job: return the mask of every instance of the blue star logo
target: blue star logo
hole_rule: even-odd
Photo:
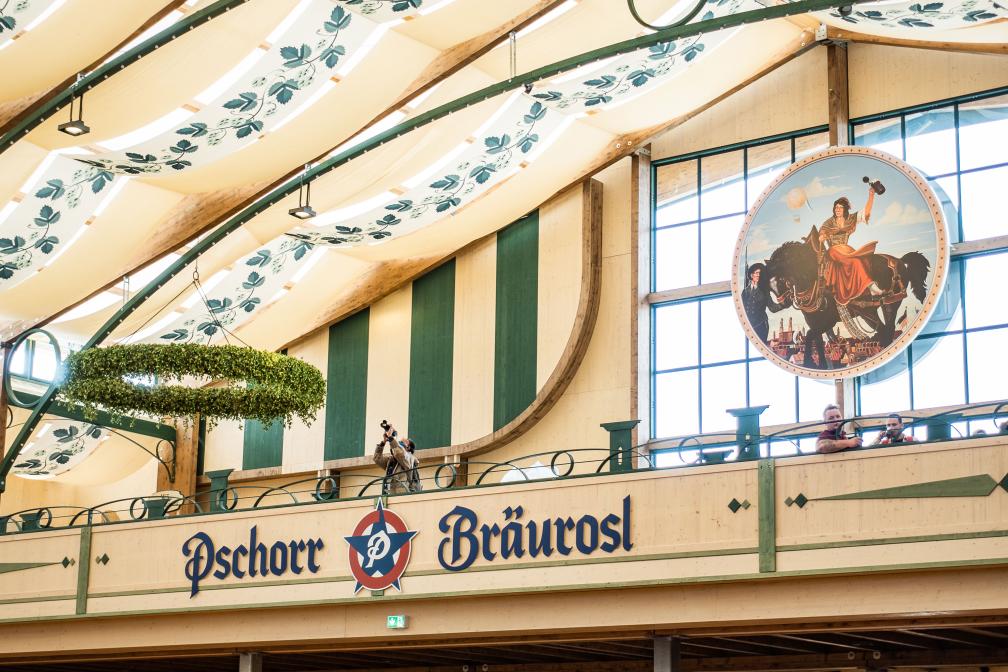
[[[399,580],[406,566],[397,567],[400,551],[418,532],[406,530],[404,524],[401,530],[394,524],[387,520],[380,498],[376,508],[377,520],[364,530],[362,534],[344,537],[359,559],[359,569],[368,577],[389,577],[388,585],[401,590]],[[358,592],[364,586],[352,562],[351,569],[357,581],[354,592]]]

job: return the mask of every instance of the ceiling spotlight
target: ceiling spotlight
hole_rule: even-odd
[[[74,119],[74,97],[72,91],[76,86],[76,82],[71,88],[70,117],[69,121],[58,125],[59,131],[74,137],[82,136],[90,132],[90,128],[82,121],[83,101],[83,92],[76,98],[78,102],[78,107],[77,118]],[[77,82],[79,82],[83,75],[79,73]]]
[[[298,207],[289,209],[288,214],[302,220],[310,219],[316,216],[316,211],[310,207],[310,181],[306,182],[305,177],[311,165],[306,163],[304,172],[302,173],[299,187],[298,198],[299,203]]]

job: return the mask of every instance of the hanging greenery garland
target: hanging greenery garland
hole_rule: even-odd
[[[221,419],[240,420],[251,418],[266,424],[280,418],[289,427],[295,415],[310,425],[325,400],[326,383],[320,371],[310,364],[289,356],[232,345],[214,346],[191,344],[137,344],[92,348],[70,355],[66,361],[66,380],[60,392],[67,400],[82,403],[86,412],[95,412],[99,406],[117,413],[142,412],[157,416],[188,417],[198,413],[212,421]],[[182,385],[164,385],[163,381],[181,381],[187,377],[207,378],[229,384],[223,387],[194,387]],[[128,377],[145,378],[156,376],[157,384],[152,386],[130,381]]]

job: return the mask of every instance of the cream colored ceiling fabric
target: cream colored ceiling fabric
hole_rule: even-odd
[[[200,112],[193,114],[182,108],[165,120],[172,123],[170,129],[127,149],[76,159],[61,155],[38,174],[24,198],[0,225],[0,287],[12,287],[29,277],[74,238],[112,190],[105,191],[118,176],[154,174],[169,170],[180,171],[215,161],[256,141],[259,135],[297,111],[298,106],[312,103],[312,96],[331,84],[330,77],[347,71],[347,64],[381,30],[380,25],[326,0],[306,0],[293,9],[291,26],[276,38],[277,46],[267,50],[259,47],[242,63],[248,66],[245,72],[233,73],[235,80]],[[382,3],[346,3],[377,18],[393,12]],[[402,8],[398,13],[409,17],[416,9]]]

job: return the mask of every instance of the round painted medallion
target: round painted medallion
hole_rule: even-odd
[[[735,249],[731,285],[737,313],[749,340],[768,360],[790,372],[811,378],[843,378],[862,374],[888,362],[901,352],[924,326],[945,284],[949,252],[945,220],[939,202],[924,178],[903,161],[881,151],[858,147],[835,147],[816,153],[788,167],[761,195],[747,215]]]

